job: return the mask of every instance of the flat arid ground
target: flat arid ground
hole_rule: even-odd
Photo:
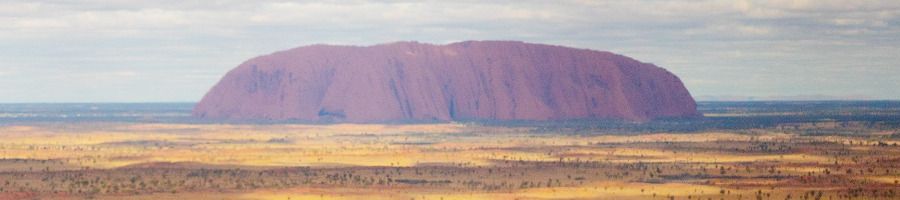
[[[0,199],[395,199],[811,199],[899,199],[900,193],[900,131],[895,121],[880,119],[881,113],[859,118],[855,111],[821,115],[811,120],[759,118],[763,115],[793,116],[797,113],[780,110],[775,114],[757,110],[752,113],[706,110],[707,120],[702,124],[663,123],[657,127],[625,124],[615,129],[604,123],[578,122],[573,125],[474,123],[406,124],[332,124],[328,125],[102,122],[23,123],[0,125]]]

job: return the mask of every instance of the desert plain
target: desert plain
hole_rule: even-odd
[[[0,131],[4,136],[0,143],[0,199],[397,199],[699,199],[900,199],[900,132],[882,123],[838,122],[793,123],[764,128],[716,129],[683,132],[594,130],[557,127],[463,122],[414,124],[255,124],[92,122],[88,123],[33,123],[1,126]],[[855,134],[813,134],[828,131],[849,131]]]

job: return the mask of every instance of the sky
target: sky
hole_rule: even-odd
[[[397,41],[416,41],[439,44],[470,40],[513,40],[609,51],[658,65],[678,75],[692,94],[699,99],[755,98],[760,99],[819,98],[824,99],[900,99],[900,1],[892,0],[808,0],[786,1],[715,0],[665,1],[658,0],[600,1],[575,0],[533,1],[200,1],[183,0],[131,1],[126,0],[46,1],[0,0],[0,102],[196,102],[228,71],[247,59],[277,51],[312,44],[372,45]]]

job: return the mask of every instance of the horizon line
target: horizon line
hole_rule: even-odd
[[[0,102],[0,105],[25,104],[196,104],[200,101],[107,101],[96,101],[92,102],[86,101],[74,101],[70,102]],[[900,99],[815,99],[811,100],[781,99],[762,99],[758,100],[694,100],[698,103],[713,102],[869,102],[900,101]]]

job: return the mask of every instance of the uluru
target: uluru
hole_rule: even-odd
[[[699,115],[694,100],[679,78],[665,69],[624,56],[604,51],[511,41],[467,41],[441,45],[413,42],[399,42],[368,46],[320,45],[305,46],[257,57],[244,62],[226,74],[202,99],[194,108],[193,115],[199,118],[233,120],[292,120],[318,122],[381,122],[404,121],[613,119],[617,120],[642,121],[664,118],[694,117]]]

